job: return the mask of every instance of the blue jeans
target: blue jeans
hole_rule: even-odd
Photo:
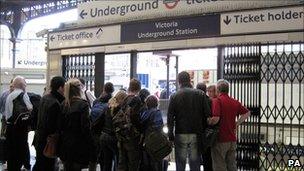
[[[200,154],[198,150],[198,144],[197,135],[195,134],[176,134],[175,137],[175,150],[176,166],[176,170],[179,171],[183,171],[185,170],[186,162],[187,157],[189,157],[189,161],[190,169],[192,171],[200,171]]]

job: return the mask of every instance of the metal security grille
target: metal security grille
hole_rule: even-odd
[[[304,110],[303,112],[304,96],[303,94],[304,90],[303,80],[304,76],[304,43],[293,43],[291,44],[279,44],[262,46],[261,51],[261,117],[261,129],[260,160],[260,168],[263,170],[304,170]],[[301,167],[288,167],[288,160],[290,159],[298,160],[301,164]]]
[[[230,96],[238,100],[248,108],[251,112],[251,116],[246,122],[239,126],[239,128],[237,131],[237,163],[238,169],[243,170],[258,170],[259,154],[259,140],[260,106],[260,45],[242,45],[238,46],[224,47],[223,64],[223,78],[230,82]]]
[[[62,67],[63,77],[67,79],[72,78],[83,78],[86,82],[86,88],[90,90],[93,90],[94,88],[95,72],[95,55],[93,54],[83,54],[81,55],[77,55],[63,56],[63,63]]]
[[[285,43],[283,44],[261,45],[242,45],[225,47],[222,56],[222,68],[223,78],[228,80],[231,84],[230,95],[239,101],[250,109],[252,114],[249,120],[240,126],[237,133],[238,138],[237,155],[237,164],[239,170],[279,171],[288,170],[304,170],[304,111],[303,107],[304,101],[304,86],[303,82],[304,76],[304,43]],[[288,166],[288,160],[291,159],[300,161],[300,167],[296,167]]]

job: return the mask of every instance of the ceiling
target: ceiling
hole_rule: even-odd
[[[5,11],[9,11],[12,10],[16,8],[21,8],[33,6],[37,5],[46,4],[51,2],[55,2],[59,0],[0,0],[0,8],[1,12]]]

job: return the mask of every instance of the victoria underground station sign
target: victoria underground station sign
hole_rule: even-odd
[[[208,16],[203,16],[187,18],[174,19],[166,20],[162,20],[147,22],[138,23],[138,22],[122,24],[121,27],[121,42],[123,43],[142,42],[153,41],[168,40],[172,40],[192,38],[199,38],[216,37],[220,35],[220,15],[212,15]]]

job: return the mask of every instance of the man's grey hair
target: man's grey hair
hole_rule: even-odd
[[[221,79],[217,81],[217,89],[219,93],[228,93],[229,91],[229,82],[228,81],[224,79]]]

